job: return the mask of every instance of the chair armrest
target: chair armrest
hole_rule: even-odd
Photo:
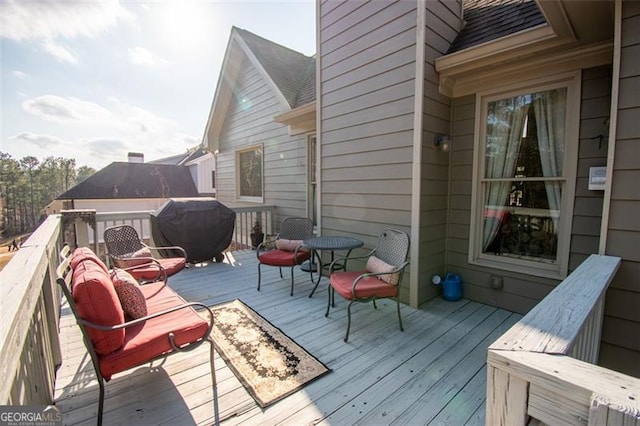
[[[256,251],[256,255],[259,259],[260,253],[265,251],[272,250],[266,247],[273,243],[278,239],[280,234],[276,234],[270,239],[266,239],[257,246]]]
[[[214,324],[214,320],[213,313],[209,307],[201,303],[195,302],[189,302],[191,303],[182,304],[169,309],[167,309],[157,313],[123,323],[111,326],[107,326],[96,324],[81,318],[76,318],[78,324],[102,331],[110,331],[128,328],[158,317],[183,309],[193,309],[197,306],[203,308],[207,311],[209,315],[207,332],[202,337],[203,341],[210,333]],[[179,347],[173,343],[173,333],[169,333],[169,339],[174,350],[185,350],[185,347]]]
[[[346,272],[346,263],[348,260],[352,260],[363,259],[367,258],[374,254],[376,250],[372,249],[370,252],[364,255],[356,256],[340,256],[334,259],[334,260],[330,265],[329,270],[329,274],[331,274],[334,270],[335,269],[334,265],[337,265],[341,263],[339,262],[344,262],[344,269]],[[342,265],[341,268],[342,270]]]
[[[146,245],[144,246],[152,250],[176,250],[181,252],[182,253],[182,257],[187,258],[187,254],[185,249],[179,246],[166,246],[158,247],[148,246]]]
[[[153,280],[144,282],[153,282],[162,281],[166,283],[168,280],[168,276],[166,270],[159,261],[153,258],[146,258],[135,258],[138,259],[142,259],[149,260],[149,262],[143,264],[130,266],[123,268],[118,268],[128,272],[138,269],[148,268],[152,265],[158,267],[158,274]]]

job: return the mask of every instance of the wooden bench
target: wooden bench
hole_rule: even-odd
[[[143,294],[146,314],[136,319],[127,320],[110,274],[105,264],[88,248],[78,248],[72,253],[66,245],[60,253],[61,262],[56,270],[58,283],[61,287],[83,336],[84,343],[90,355],[98,379],[100,390],[97,424],[102,425],[105,382],[110,380],[112,375],[166,356],[172,353],[192,350],[207,340],[210,345],[210,364],[212,379],[215,423],[218,424],[217,390],[214,363],[214,346],[211,332],[213,325],[213,312],[206,306],[199,303],[188,303],[167,285],[166,280],[135,287]],[[195,310],[201,307],[208,315],[208,321]]]

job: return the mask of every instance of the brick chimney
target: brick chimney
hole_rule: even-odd
[[[128,162],[133,163],[144,163],[144,155],[143,153],[129,152],[128,155]]]

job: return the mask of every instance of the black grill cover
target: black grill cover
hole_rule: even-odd
[[[167,201],[163,205],[150,215],[151,233],[156,246],[179,246],[185,249],[188,262],[195,263],[210,260],[214,258],[220,262],[223,258],[222,252],[230,245],[234,229],[235,219],[235,212],[213,198],[174,198]]]

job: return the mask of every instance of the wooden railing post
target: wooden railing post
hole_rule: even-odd
[[[621,259],[616,257],[592,255],[517,323],[488,348],[487,363],[486,425],[527,425],[530,417],[547,424],[583,424],[588,423],[613,425],[640,424],[640,380],[593,365],[597,361],[606,291],[621,263]],[[607,415],[606,423],[599,423],[591,415],[599,419]],[[599,402],[593,407],[592,399],[597,393]]]

